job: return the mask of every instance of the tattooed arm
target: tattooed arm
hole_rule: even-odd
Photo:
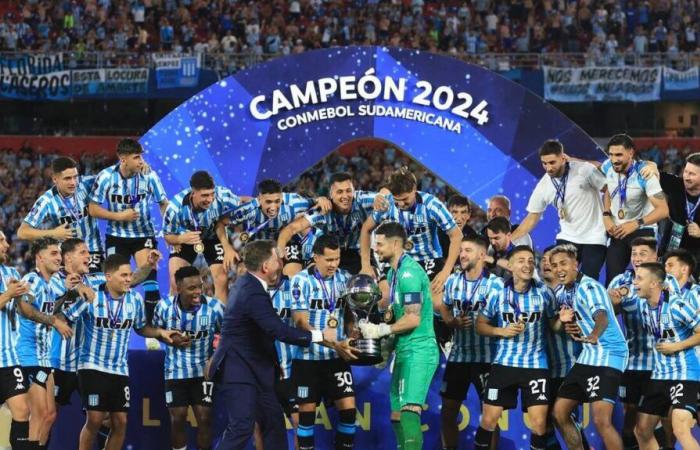
[[[644,223],[646,225],[654,224],[668,217],[669,215],[669,210],[666,198],[664,192],[659,192],[648,198],[650,202],[654,208],[652,212],[647,215],[643,217]]]
[[[31,320],[38,323],[53,327],[65,338],[70,337],[73,333],[72,329],[63,319],[58,316],[44,314],[39,311],[32,305],[25,301],[20,301],[17,303],[20,314],[27,319]]]

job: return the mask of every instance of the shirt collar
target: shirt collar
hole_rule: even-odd
[[[268,286],[267,282],[253,273],[251,271],[251,275],[253,276],[262,283],[262,285],[265,291],[268,291]]]

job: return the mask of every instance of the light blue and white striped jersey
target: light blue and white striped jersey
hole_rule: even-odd
[[[663,302],[652,308],[646,300],[639,299],[644,324],[655,338],[655,342],[677,343],[689,338],[695,333],[695,329],[700,326],[700,305],[697,295],[688,295],[685,299],[676,294],[667,294],[665,291],[662,295]],[[652,379],[661,380],[687,380],[698,381],[700,377],[700,362],[695,348],[689,348],[666,356],[654,349],[654,365],[652,373]]]
[[[72,322],[83,321],[84,329],[83,337],[80,343],[78,369],[86,369],[126,376],[129,374],[127,355],[130,334],[132,329],[138,330],[146,326],[146,318],[143,298],[136,292],[130,289],[121,299],[112,299],[106,291],[106,285],[101,285],[93,302],[78,301],[69,309],[63,312],[66,318]]]
[[[445,255],[439,244],[438,227],[446,233],[457,225],[445,205],[436,197],[428,193],[417,191],[416,196],[416,202],[410,210],[402,210],[397,207],[392,196],[386,196],[390,207],[385,211],[375,211],[372,215],[374,222],[378,224],[384,221],[392,221],[400,223],[406,229],[407,235],[413,246],[407,253],[419,262],[429,258],[439,258]]]
[[[610,367],[622,371],[627,367],[628,349],[623,332],[616,318],[612,304],[603,285],[589,277],[580,273],[572,289],[563,289],[559,297],[574,309],[576,321],[585,337],[591,334],[595,326],[595,315],[601,311],[607,315],[608,325],[599,338],[597,344],[583,343],[581,352],[576,362],[580,364],[601,367]]]
[[[51,333],[51,355],[50,357],[51,367],[68,372],[76,372],[78,369],[78,357],[79,347],[83,334],[83,323],[81,319],[72,324],[73,334],[70,338],[64,339],[57,330],[53,329]],[[60,271],[53,275],[50,281],[51,288],[54,292],[57,299],[66,294],[67,289],[65,285],[66,275],[65,271]],[[94,290],[97,291],[102,284],[107,281],[103,273],[90,273],[83,276],[83,283]],[[62,303],[61,312],[65,311],[74,305],[78,301],[77,298],[71,301],[66,301]]]
[[[155,171],[151,171],[147,174],[139,173],[127,179],[123,177],[119,171],[119,163],[102,170],[97,176],[93,190],[89,197],[89,201],[104,206],[111,212],[120,212],[132,208],[138,211],[139,215],[138,219],[131,222],[107,220],[106,234],[113,236],[125,238],[148,237],[155,235],[155,229],[151,215],[151,207],[153,202],[160,203],[167,200],[167,196],[160,179]]]
[[[215,186],[215,198],[211,205],[204,211],[194,211],[191,204],[191,189],[186,189],[177,194],[169,203],[166,209],[163,219],[163,233],[178,235],[188,231],[201,231],[201,239],[216,239],[215,225],[225,212],[233,209],[240,205],[240,198],[234,194],[227,188],[220,186]]]
[[[35,366],[50,367],[50,356],[52,327],[38,323],[26,318],[18,313],[19,319],[17,346],[18,355],[22,366],[27,367]],[[49,315],[53,315],[55,301],[57,297],[46,280],[36,271],[31,271],[21,279],[27,282],[29,290],[27,301],[40,312]]]
[[[340,298],[345,292],[346,284],[351,276],[348,272],[342,269],[338,269],[333,276],[323,279],[323,283],[316,278],[316,270],[313,266],[296,274],[291,281],[292,303],[292,312],[308,312],[309,316],[308,322],[311,327],[321,331],[327,327],[327,322],[330,316],[331,303],[335,302],[333,312],[338,320],[337,333],[337,340],[340,341],[346,338],[344,327],[343,313],[345,305],[345,300]],[[337,359],[339,355],[333,350],[315,343],[308,347],[300,348],[294,359],[313,360],[324,360]]]
[[[292,306],[291,281],[286,275],[282,275],[278,286],[268,286],[268,291],[271,297],[273,306],[279,317],[287,326],[294,326],[294,322],[292,316]],[[291,366],[298,347],[293,345],[276,340],[275,343],[278,359],[283,378],[286,379],[291,376]]]
[[[549,327],[547,336],[548,344],[548,355],[550,367],[550,374],[552,378],[562,378],[566,376],[575,363],[582,349],[581,343],[570,338],[563,329],[558,332],[556,332]],[[555,289],[556,309],[558,310],[566,303],[566,299],[564,289],[562,285],[558,285]]]
[[[627,174],[619,174],[613,170],[612,162],[608,159],[603,162],[600,169],[605,176],[607,188],[611,198],[611,206],[612,218],[616,225],[627,222],[636,220],[650,213],[654,209],[648,198],[663,192],[658,177],[653,177],[647,180],[642,177],[640,171],[644,164],[639,161],[634,161]],[[621,202],[621,195],[619,187],[626,185],[624,206]],[[643,229],[657,229],[656,224],[642,226]],[[617,214],[620,209],[624,210],[624,218],[620,219]]]
[[[641,312],[633,283],[635,275],[634,270],[628,270],[616,276],[610,283],[608,289],[618,289],[624,287],[630,291],[627,296],[623,297],[620,305],[627,344],[629,352],[629,358],[626,370],[649,371],[653,370],[653,354],[654,340],[652,335],[648,331],[642,322]],[[674,277],[667,275],[666,280],[666,284],[672,292],[679,292],[678,283]]]
[[[455,329],[452,340],[452,346],[447,361],[463,363],[471,362],[490,363],[495,353],[495,341],[489,337],[480,335],[476,331],[476,323],[479,313],[489,302],[490,297],[497,296],[503,288],[503,281],[495,275],[485,272],[477,280],[468,280],[462,272],[450,274],[444,285],[443,303],[450,308],[454,317],[470,315],[473,321],[473,326],[466,329],[459,328]]]
[[[512,367],[542,369],[548,369],[548,364],[546,350],[546,328],[550,326],[547,319],[553,316],[555,308],[553,293],[550,288],[540,281],[532,280],[531,285],[525,293],[516,292],[513,288],[513,281],[510,279],[505,281],[503,288],[497,295],[489,296],[489,302],[480,313],[499,327],[506,327],[510,324],[517,323],[520,317],[525,317],[525,330],[517,336],[510,338],[493,338],[496,342],[496,356],[491,363]]]
[[[301,244],[301,258],[305,265],[310,263],[313,257],[313,246],[317,238],[323,234],[323,232],[317,228],[311,227],[307,233],[302,237],[296,235],[292,238],[292,242],[296,243],[297,242]]]
[[[96,176],[81,176],[73,196],[66,198],[61,194],[55,186],[48,190],[37,199],[32,208],[23,221],[35,229],[51,229],[68,223],[75,232],[75,237],[82,239],[86,244],[90,252],[103,252],[97,219],[88,215],[87,208],[89,202],[88,197],[96,180]]]
[[[206,362],[214,352],[213,346],[214,334],[220,331],[225,307],[215,298],[203,296],[199,308],[195,311],[183,311],[181,305],[176,296],[170,296],[159,301],[155,309],[153,323],[155,327],[186,332],[191,340],[191,346],[180,348],[169,345],[165,346],[165,356],[164,371],[166,380],[181,379],[187,379],[203,377]]]
[[[276,241],[280,230],[294,220],[298,214],[303,213],[313,206],[313,201],[298,194],[286,192],[282,194],[282,199],[277,216],[271,219],[265,215],[257,198],[236,207],[229,215],[232,225],[241,225],[247,233],[256,232],[250,236],[251,240],[260,240],[267,239]],[[256,231],[256,227],[263,227]]]
[[[359,249],[359,242],[360,232],[362,225],[368,216],[372,214],[374,199],[377,193],[364,191],[355,191],[351,207],[349,214],[341,214],[333,210],[325,214],[318,212],[311,212],[304,215],[312,226],[321,229],[324,234],[333,234],[337,236],[340,242],[341,248],[352,249]]]
[[[551,378],[563,378],[567,376],[580,354],[582,347],[580,343],[572,339],[562,330],[556,332],[550,329],[547,330],[547,353],[548,357],[550,374]]]
[[[0,311],[0,368],[10,367],[20,365],[20,361],[16,351],[17,329],[15,299],[8,301]],[[0,265],[0,294],[4,293],[7,289],[7,284],[10,279],[20,280],[21,277],[15,268],[3,265]]]

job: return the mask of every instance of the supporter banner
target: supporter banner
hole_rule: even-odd
[[[156,85],[158,89],[164,89],[190,87],[197,86],[199,81],[201,62],[201,53],[191,56],[153,55],[153,60],[155,64]]]
[[[22,73],[18,70],[0,74],[0,96],[14,99],[31,100],[65,100],[71,96],[71,72],[62,70],[43,74]]]
[[[678,71],[664,66],[663,80],[664,78],[664,89],[669,91],[686,90],[692,90],[700,87],[700,72],[697,66],[685,71]]]
[[[46,54],[42,53],[34,53],[32,54],[25,54],[12,56],[4,55],[0,55],[0,75],[6,75],[10,73],[22,75],[33,75],[46,74],[52,72],[64,70],[63,61],[63,53],[57,53]]]
[[[77,97],[84,96],[102,95],[109,96],[121,96],[129,94],[147,93],[148,87],[149,70],[145,68],[137,69],[105,69],[83,70],[75,70],[71,72],[72,78],[72,94]]]
[[[39,100],[65,100],[71,98],[97,96],[122,97],[137,94],[146,94],[148,90],[149,69],[145,68],[133,69],[110,69],[62,70],[45,73],[33,74],[29,71],[16,68],[5,70],[0,69],[0,96],[9,98],[34,101]]]
[[[631,101],[638,102],[659,100],[661,89],[661,67],[602,67],[562,68],[545,66],[543,70],[544,74],[544,95],[547,100],[559,102],[616,101]]]

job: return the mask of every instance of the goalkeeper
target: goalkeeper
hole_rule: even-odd
[[[375,230],[376,253],[380,260],[391,264],[388,276],[388,281],[390,288],[388,304],[384,318],[387,323],[375,324],[363,321],[358,324],[364,338],[380,338],[392,334],[396,335],[396,356],[390,394],[392,427],[400,450],[422,450],[423,437],[421,429],[421,413],[439,358],[433,326],[433,307],[431,298],[430,281],[426,273],[419,264],[404,252],[404,247],[407,237],[404,228],[397,222],[385,222]]]

